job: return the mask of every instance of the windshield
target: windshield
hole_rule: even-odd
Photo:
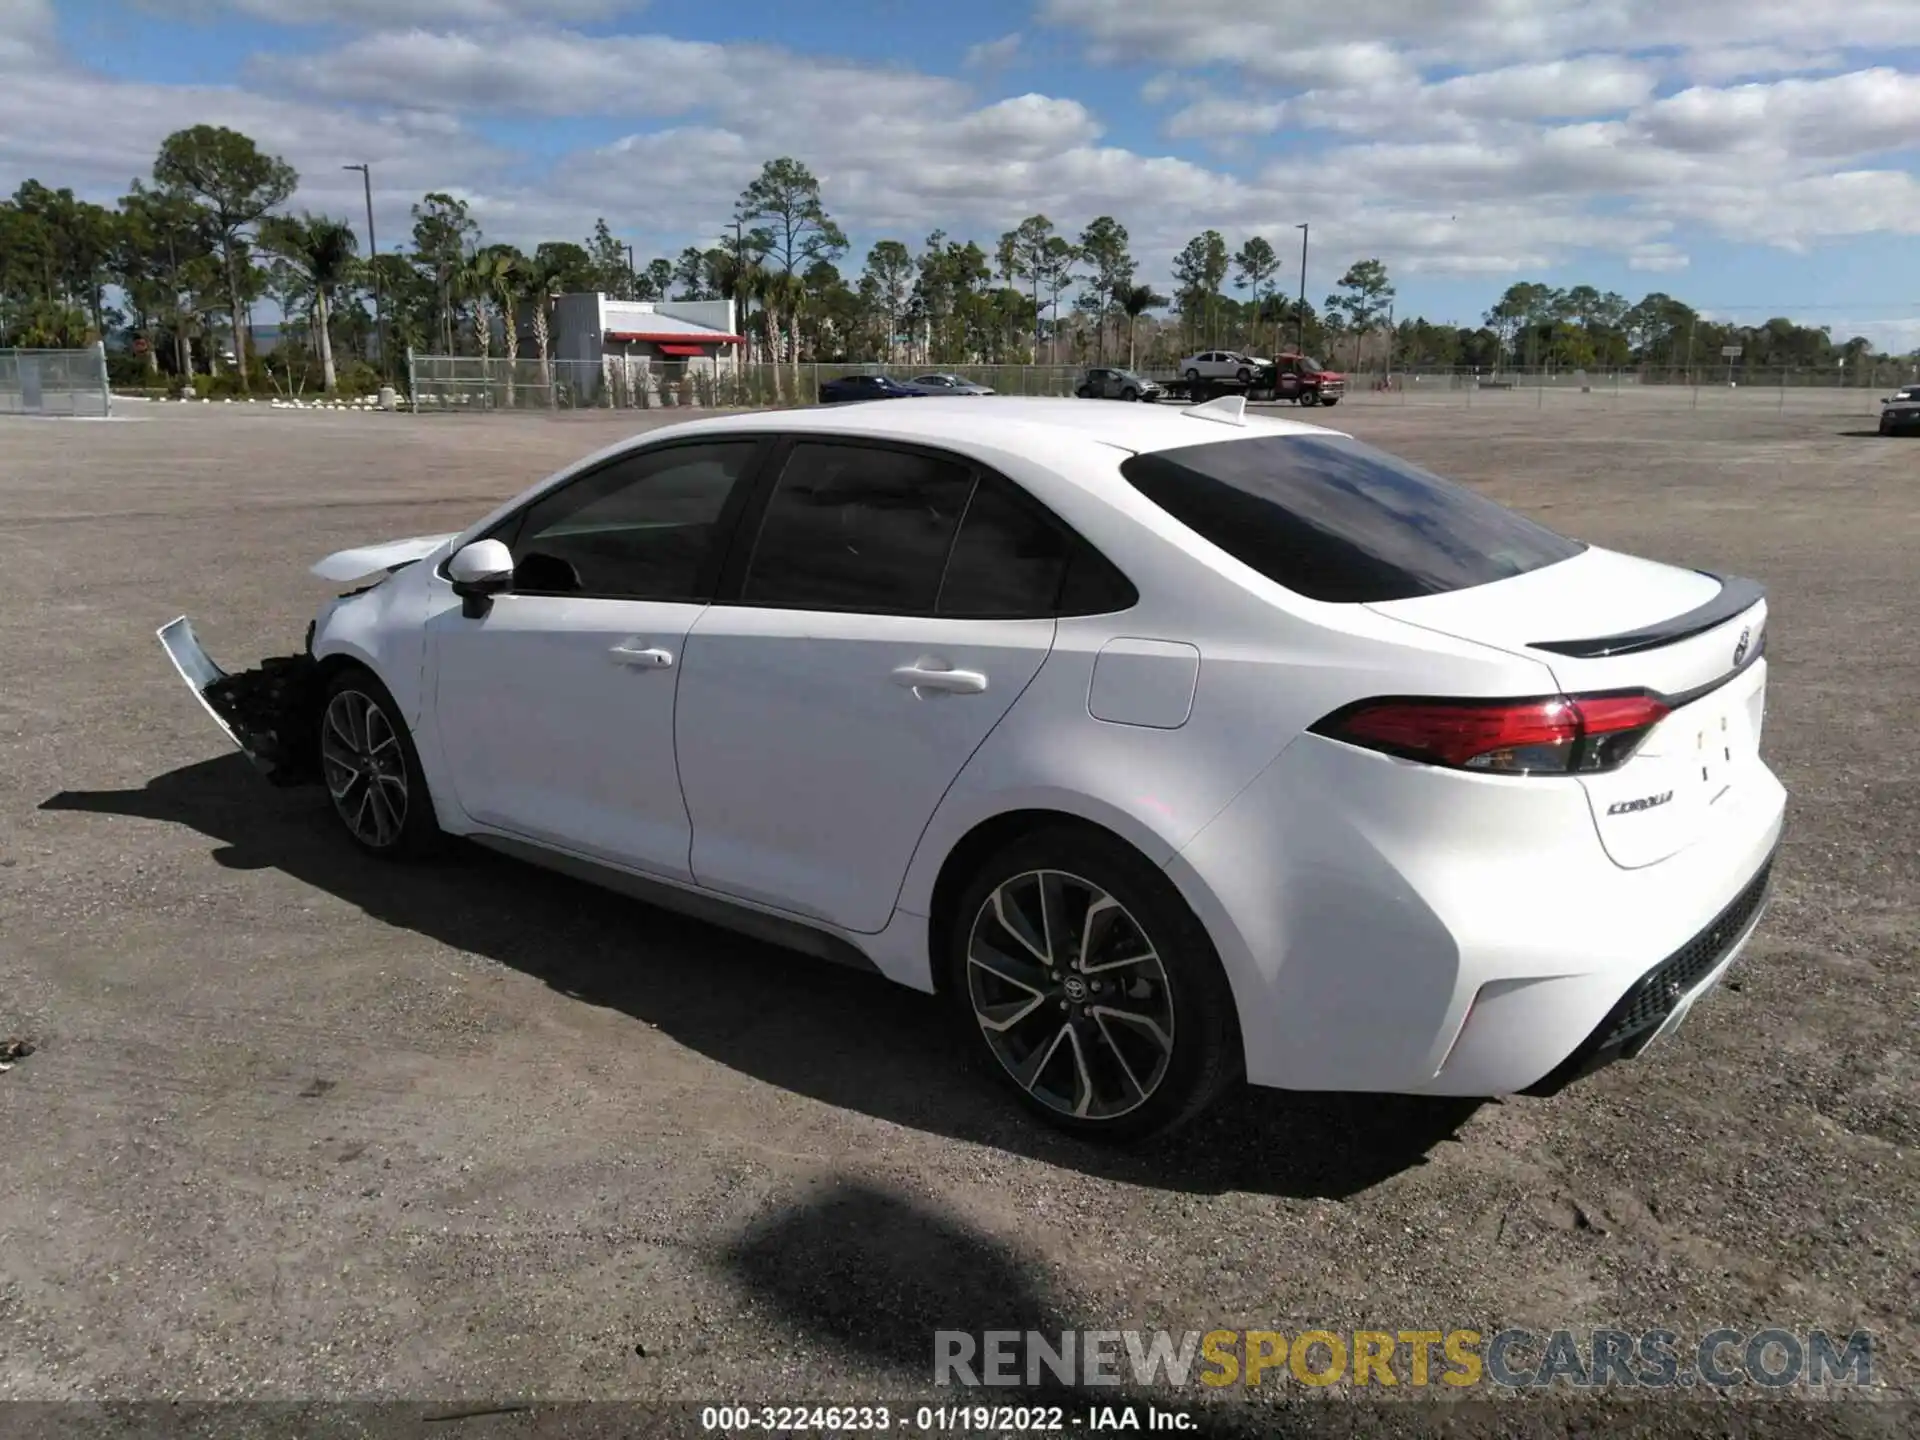
[[[1324,368],[1318,359],[1310,356],[1299,357],[1299,364],[1304,370],[1319,371]]]

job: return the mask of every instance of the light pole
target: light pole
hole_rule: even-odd
[[[375,235],[369,163],[342,165],[344,170],[362,173],[369,241],[369,264],[374,280],[376,308],[376,343],[380,359],[380,373],[383,380],[391,379],[389,353],[384,316],[383,288],[377,262],[377,241]]]
[[[1304,355],[1304,325],[1306,302],[1306,286],[1309,233],[1309,223],[1303,223],[1296,226],[1302,233],[1302,253],[1300,267],[1300,277],[1299,300],[1296,316],[1296,351]]]
[[[637,298],[637,272],[635,268],[634,248],[630,243],[624,246],[629,268],[630,290]]]

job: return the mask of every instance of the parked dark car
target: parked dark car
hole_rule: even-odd
[[[995,393],[991,388],[966,380],[962,377],[948,373],[931,373],[914,377],[908,384],[930,394],[967,395],[991,395]]]
[[[880,375],[850,375],[823,382],[819,388],[819,402],[825,404],[855,401],[913,397],[926,394],[926,390]]]
[[[1129,401],[1156,402],[1165,393],[1162,386],[1129,370],[1116,368],[1093,368],[1088,371],[1074,393],[1081,398],[1110,399]]]
[[[1883,400],[1879,421],[1879,434],[1884,435],[1908,434],[1920,432],[1920,385],[1903,387]]]

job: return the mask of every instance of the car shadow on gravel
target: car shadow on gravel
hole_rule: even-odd
[[[1060,1430],[1080,1429],[1095,1408],[1153,1407],[1188,1417],[1181,1433],[1204,1440],[1244,1437],[1432,1434],[1427,1407],[1399,1402],[1405,1428],[1382,1430],[1373,1407],[1316,1405],[1296,1419],[1259,1404],[1235,1403],[1245,1391],[1209,1392],[1198,1382],[1206,1367],[1194,1352],[1186,1384],[1170,1388],[1162,1372],[1152,1389],[1123,1381],[1129,1366],[1120,1341],[1106,1342],[1104,1380],[1088,1381],[1084,1355],[1076,1348],[1058,1364],[1036,1357],[1030,1384],[973,1386],[963,1382],[988,1374],[981,1349],[992,1331],[1008,1346],[1011,1372],[1027,1380],[1026,1336],[1039,1336],[1053,1354],[1098,1328],[1052,1291],[1040,1261],[925,1200],[845,1176],[822,1180],[739,1235],[719,1259],[736,1284],[816,1345],[831,1346],[897,1373],[918,1393],[906,1406],[1062,1408]],[[957,1331],[973,1348],[972,1362],[939,1384],[935,1371],[937,1335]],[[991,1434],[996,1427],[957,1419],[946,1429]],[[1130,1428],[1151,1428],[1142,1414]],[[1269,1377],[1268,1392],[1284,1388]]]
[[[1345,1198],[1420,1164],[1474,1112],[1478,1102],[1242,1090],[1195,1125],[1152,1144],[1117,1150],[1062,1136],[1024,1115],[999,1088],[978,1074],[939,1001],[875,977],[777,948],[464,844],[443,861],[413,866],[384,863],[353,850],[315,790],[275,791],[236,754],[172,770],[133,790],[61,791],[40,809],[136,817],[184,825],[220,843],[214,861],[236,870],[275,869],[348,902],[381,921],[523,971],[568,996],[633,1016],[736,1071],[844,1109],[1127,1183],[1202,1194],[1245,1191],[1297,1197]]]

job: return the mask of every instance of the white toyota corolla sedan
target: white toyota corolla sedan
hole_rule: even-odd
[[[369,583],[322,606],[303,655],[226,676],[180,619],[160,633],[177,666],[232,738],[278,781],[323,781],[348,838],[375,854],[409,857],[454,834],[947,997],[986,1068],[1043,1117],[1081,1133],[1124,1138],[1182,1123],[1242,1076],[1261,1087],[1477,1096],[1546,1092],[1666,1035],[1729,966],[1762,914],[1786,796],[1760,758],[1767,608],[1759,585],[1584,545],[1342,433],[1249,414],[1237,397],[1183,410],[983,397],[963,407],[928,399],[705,419],[650,432],[580,461],[454,535],[414,538],[328,556],[316,574]]]

